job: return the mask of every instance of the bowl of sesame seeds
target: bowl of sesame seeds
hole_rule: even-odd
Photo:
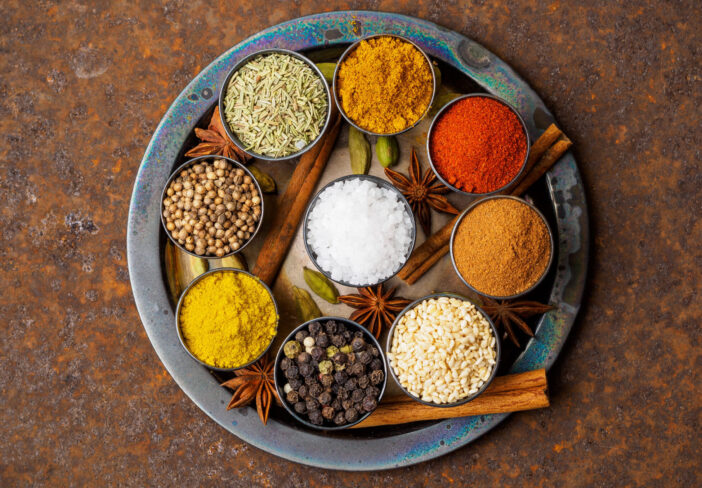
[[[465,297],[448,293],[440,293],[427,296],[408,305],[397,317],[389,331],[386,348],[389,370],[399,386],[410,397],[423,404],[438,407],[452,407],[466,403],[480,395],[489,385],[496,375],[501,353],[501,347],[496,328],[488,316],[477,306]]]
[[[265,49],[246,56],[233,67],[225,79],[220,91],[219,106],[222,123],[228,135],[237,147],[255,158],[273,161],[290,159],[301,155],[317,143],[326,129],[331,117],[331,94],[323,75],[316,65],[304,56],[296,52],[283,49]]]

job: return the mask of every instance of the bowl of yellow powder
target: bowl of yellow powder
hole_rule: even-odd
[[[395,135],[411,129],[427,114],[434,98],[436,80],[429,57],[416,45],[403,37],[392,35],[377,35],[362,39],[351,45],[342,55],[334,72],[333,89],[340,112],[347,121],[358,129],[370,135]]]
[[[230,371],[248,366],[259,359],[267,352],[277,333],[279,316],[276,303],[270,289],[256,277],[247,272],[232,268],[223,268],[213,270],[200,276],[191,282],[181,296],[176,309],[176,326],[180,340],[187,352],[197,361],[208,368],[220,371]]]

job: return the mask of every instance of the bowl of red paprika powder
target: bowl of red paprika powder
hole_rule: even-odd
[[[490,195],[503,191],[518,180],[525,168],[530,147],[530,143],[525,123],[516,110],[502,99],[488,94],[470,94],[458,98],[443,107],[436,115],[430,127],[427,139],[427,151],[430,165],[442,183],[457,192],[472,195]]]

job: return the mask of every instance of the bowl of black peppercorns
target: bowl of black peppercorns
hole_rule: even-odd
[[[377,407],[385,390],[387,378],[386,363],[382,349],[375,338],[362,326],[350,320],[337,317],[322,317],[306,322],[295,329],[285,340],[277,355],[274,375],[276,388],[285,408],[296,420],[309,427],[322,430],[341,430],[359,423],[371,414]]]

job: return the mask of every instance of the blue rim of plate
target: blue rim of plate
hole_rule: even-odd
[[[480,45],[460,34],[430,22],[398,14],[364,11],[346,11],[312,15],[273,26],[248,38],[224,53],[194,78],[172,104],[158,126],[146,150],[137,174],[129,209],[127,236],[127,258],[134,299],[148,337],[163,364],[182,390],[211,418],[244,441],[263,450],[291,461],[323,468],[349,470],[381,470],[411,465],[444,455],[473,441],[503,421],[509,414],[486,415],[439,421],[412,431],[381,437],[366,436],[359,430],[358,437],[336,438],[298,428],[271,418],[264,429],[252,409],[225,410],[231,395],[207,369],[195,362],[181,346],[174,328],[174,311],[163,276],[161,249],[160,196],[184,142],[203,115],[216,103],[221,83],[231,67],[240,59],[257,50],[274,47],[299,50],[329,47],[354,42],[362,37],[383,33],[400,35],[413,41],[431,57],[441,59],[469,77],[489,93],[501,97],[517,109],[524,120],[532,143],[554,120],[540,97],[505,63]],[[568,335],[579,309],[585,285],[588,259],[589,229],[584,187],[572,152],[567,152],[545,177],[557,223],[558,260],[549,302],[558,308],[543,316],[526,347],[509,370],[514,373],[549,367],[554,363]]]

